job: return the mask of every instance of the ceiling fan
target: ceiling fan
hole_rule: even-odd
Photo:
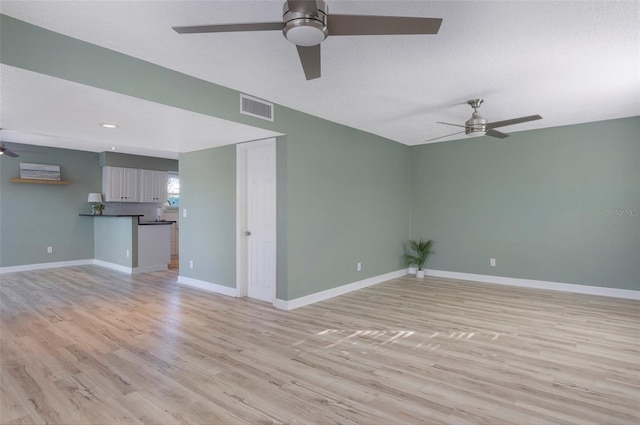
[[[494,122],[488,122],[485,118],[481,116],[478,110],[480,106],[484,101],[483,99],[473,99],[466,101],[474,110],[470,119],[466,121],[464,125],[454,124],[442,122],[436,122],[442,124],[460,127],[464,128],[466,130],[426,140],[427,141],[431,141],[446,137],[452,136],[458,134],[465,133],[468,135],[485,135],[498,138],[504,138],[509,137],[509,135],[495,130],[495,128],[527,122],[542,119],[541,115],[534,115]]]
[[[9,157],[19,157],[19,155],[13,152],[5,147],[4,143],[0,142],[0,155],[5,155]],[[2,128],[0,128],[0,133],[2,130]]]
[[[0,147],[0,155],[5,155],[9,157],[18,157],[20,156],[5,147],[4,144],[1,144]]]
[[[323,0],[287,0],[283,6],[283,22],[270,22],[171,27],[180,34],[223,32],[264,31],[281,30],[285,38],[296,45],[299,57],[307,80],[319,78],[321,74],[320,43],[330,36],[363,35],[438,34],[442,19],[438,18],[404,17],[357,15],[343,15],[329,14],[327,6]]]

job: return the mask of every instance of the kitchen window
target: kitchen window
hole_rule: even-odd
[[[176,172],[168,172],[167,189],[167,198],[168,208],[179,208],[180,187],[179,174]]]

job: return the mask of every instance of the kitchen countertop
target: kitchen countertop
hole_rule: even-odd
[[[140,225],[170,225],[176,223],[176,221],[165,220],[155,221],[140,221],[140,218],[138,221],[139,226]]]
[[[87,214],[82,214],[82,213],[78,216],[99,217],[132,217],[130,218],[137,217],[138,219],[138,225],[171,225],[177,222],[172,220],[148,221],[142,221],[140,218],[145,216],[141,214],[117,214],[113,215],[103,214],[99,215]]]
[[[95,214],[88,214],[82,213],[78,215],[80,216],[99,217],[142,217],[145,215],[141,214],[115,214],[111,215],[107,214],[99,214],[101,215]]]

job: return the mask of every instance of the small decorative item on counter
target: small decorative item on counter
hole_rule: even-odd
[[[94,215],[102,215],[102,211],[105,209],[105,205],[102,201],[102,197],[100,193],[89,193],[88,200],[88,202],[92,203],[91,208],[91,214]]]
[[[94,205],[93,203],[91,207],[92,211],[92,215],[102,215],[103,210],[105,209],[105,204],[101,203],[95,203]]]

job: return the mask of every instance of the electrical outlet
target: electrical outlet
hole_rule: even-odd
[[[189,268],[192,269],[193,269],[194,265],[193,260],[190,260],[189,263]]]
[[[183,218],[186,218],[187,216],[187,209],[185,208],[183,208]]]
[[[128,248],[126,251],[126,257],[129,258],[130,256],[130,251]]]
[[[359,262],[357,264],[357,270],[358,272],[362,270],[362,264],[363,263]]]
[[[54,251],[53,250],[52,246],[48,246],[47,249],[47,253],[50,254]]]
[[[496,260],[495,258],[491,258],[490,261],[490,265],[491,267],[495,267],[496,265]]]

